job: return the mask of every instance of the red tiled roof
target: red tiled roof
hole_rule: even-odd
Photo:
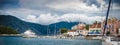
[[[75,32],[77,30],[68,30],[68,32]]]
[[[90,25],[89,29],[90,28],[101,28],[101,23],[98,23]]]

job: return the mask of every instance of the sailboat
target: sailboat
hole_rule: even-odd
[[[103,38],[101,38],[105,41],[101,44],[104,45],[120,45],[120,41],[119,43],[120,39],[120,38],[117,37],[117,35],[112,37],[110,36],[104,36],[105,35],[105,31],[107,27],[107,24],[109,12],[111,1],[112,0],[109,0],[109,3],[107,13],[106,19],[104,27],[103,34]]]
[[[57,35],[56,31],[57,33],[56,29],[56,25],[54,25],[54,33],[52,38],[57,38],[57,36],[56,33]]]
[[[46,38],[50,38],[49,34],[50,32],[49,26],[47,26],[47,35],[43,37]]]

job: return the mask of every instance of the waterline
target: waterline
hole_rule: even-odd
[[[71,40],[68,40],[68,39],[49,39],[49,38],[22,38],[22,37],[0,37],[0,42],[3,42],[2,45],[102,45],[102,42],[100,40],[72,39]],[[1,44],[1,43],[0,44]]]

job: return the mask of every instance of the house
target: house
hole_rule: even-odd
[[[111,34],[113,35],[120,34],[120,29],[119,31],[120,27],[120,20],[116,19],[118,18],[110,17],[107,22],[107,25],[105,31],[106,34],[108,30],[110,33]],[[105,20],[102,22],[102,28],[104,28]]]
[[[76,30],[76,32],[80,35],[86,35],[87,34],[87,30],[85,30],[85,26],[87,26],[83,23],[79,23],[79,24],[72,27],[72,30]]]
[[[80,35],[75,31],[77,30],[68,30],[67,34],[70,36],[75,36]]]
[[[101,23],[99,22],[98,24],[97,22],[89,26],[88,36],[100,36],[102,34]]]

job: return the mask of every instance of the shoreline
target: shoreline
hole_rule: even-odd
[[[14,37],[15,36],[22,37],[22,34],[0,34],[0,36],[13,36]]]

